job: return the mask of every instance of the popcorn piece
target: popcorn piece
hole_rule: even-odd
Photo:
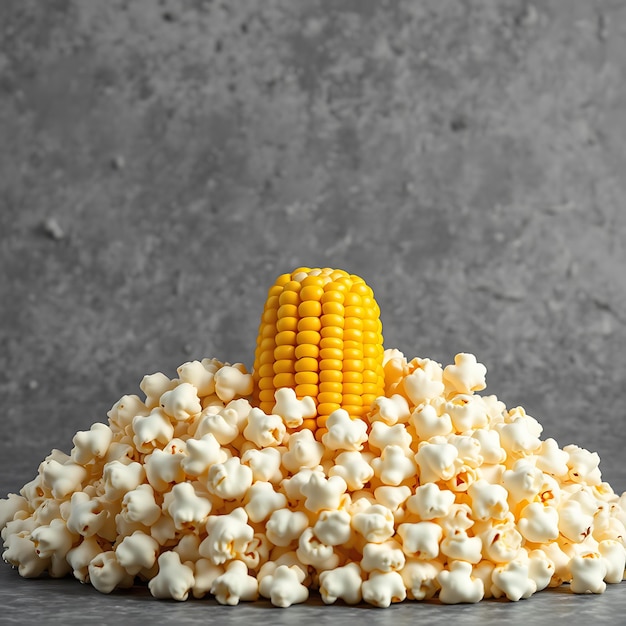
[[[50,489],[54,498],[59,499],[63,499],[72,493],[80,490],[82,482],[87,478],[87,472],[82,466],[69,461],[63,464],[51,457],[42,464],[43,484]]]
[[[293,541],[298,538],[309,525],[309,521],[307,515],[301,511],[293,511],[289,509],[278,509],[272,513],[266,524],[266,533],[267,537],[274,545],[284,547],[288,546]]]
[[[185,383],[189,383],[196,389],[198,397],[207,397],[215,392],[214,372],[211,368],[207,369],[202,362],[196,360],[184,363],[176,369],[180,380]]]
[[[189,422],[203,410],[197,393],[197,389],[191,384],[187,382],[182,382],[172,389],[167,391],[161,396],[160,401],[161,407],[166,414],[177,421]]]
[[[209,433],[199,439],[191,438],[186,440],[186,446],[187,456],[181,460],[181,467],[188,476],[196,477],[201,475],[212,465],[218,463],[223,463],[230,455],[223,449],[213,434]]]
[[[115,551],[105,551],[95,556],[89,564],[88,569],[89,582],[101,593],[107,594],[118,588],[128,588],[133,585],[134,577],[126,572],[126,571],[116,559]]]
[[[223,402],[228,402],[237,397],[249,396],[253,390],[253,380],[252,375],[246,373],[245,368],[240,364],[236,364],[232,366],[225,365],[214,373],[215,392]]]
[[[439,554],[439,544],[442,538],[443,531],[440,525],[433,522],[425,521],[415,523],[404,523],[399,525],[397,532],[402,539],[402,550],[407,556],[422,560],[431,560],[436,558]]]
[[[624,578],[626,566],[626,550],[623,544],[615,540],[604,540],[599,543],[598,550],[605,562],[606,568],[606,573],[604,577],[605,582],[610,583],[620,583]]]
[[[438,519],[437,521],[442,527],[444,534],[449,534],[458,529],[463,530],[467,530],[475,524],[472,518],[471,519],[472,512],[469,506],[466,504],[453,503],[446,515]]]
[[[383,362],[385,386],[385,396],[389,397],[393,394],[398,386],[409,373],[409,367],[406,359],[403,353],[399,349],[384,349],[383,358]]]
[[[456,395],[444,405],[446,413],[450,416],[454,430],[459,433],[478,428],[483,428],[488,425],[488,420],[484,405],[480,401],[479,397],[465,394]]]
[[[108,514],[99,500],[90,498],[88,494],[84,492],[75,492],[71,498],[71,503],[70,514],[67,520],[67,528],[71,533],[83,535],[85,537],[89,537],[99,532],[107,520]]]
[[[528,569],[529,577],[534,581],[537,591],[545,589],[550,583],[555,573],[555,564],[549,559],[544,550],[534,550],[529,553]]]
[[[156,448],[165,446],[172,439],[174,432],[174,428],[169,418],[160,407],[152,410],[149,415],[145,416],[139,415],[133,418],[132,423],[134,434],[133,441],[137,449],[141,452],[148,453]]]
[[[375,504],[366,508],[365,510],[354,515],[352,519],[352,527],[369,542],[376,543],[382,543],[391,538],[394,534],[394,520],[393,513],[383,505]]]
[[[559,517],[558,526],[560,533],[570,541],[576,543],[580,543],[590,534],[593,523],[593,519],[592,515],[586,514],[581,505],[577,500],[570,498],[558,507],[558,513]]]
[[[495,430],[477,429],[470,435],[480,443],[480,453],[483,459],[483,462],[487,464],[498,464],[503,463],[506,457],[506,453],[501,446],[499,433]]]
[[[445,604],[472,603],[480,602],[484,595],[484,586],[481,579],[472,577],[472,566],[469,562],[463,561],[454,561],[449,565],[450,569],[441,571],[437,576],[437,580],[441,588],[438,599]]]
[[[114,404],[107,414],[111,428],[116,432],[125,432],[128,426],[130,426],[134,417],[138,415],[146,415],[150,412],[148,408],[137,395],[124,395],[119,401]]]
[[[486,373],[486,368],[483,364],[478,363],[474,355],[466,353],[460,353],[455,356],[454,365],[449,365],[444,368],[442,377],[444,385],[449,391],[464,394],[470,394],[475,391],[479,391],[485,389],[486,385],[485,379]]]
[[[607,573],[607,564],[600,554],[592,552],[581,555],[575,555],[571,560],[570,565],[572,578],[570,584],[571,591],[578,594],[587,593],[603,593],[607,587],[603,579]]]
[[[404,449],[396,445],[389,445],[384,448],[380,457],[372,459],[371,463],[376,476],[386,485],[396,486],[416,474],[416,464],[412,459],[406,456]]]
[[[158,372],[151,375],[145,375],[139,386],[146,396],[145,405],[151,409],[159,405],[161,396],[167,391],[173,388],[177,384],[176,381],[170,380],[167,376],[160,372]]]
[[[361,570],[358,564],[354,563],[349,563],[341,567],[321,572],[319,577],[320,585],[320,594],[325,604],[331,604],[335,602],[339,599],[350,605],[358,604],[362,599],[361,587],[362,585]]]
[[[448,443],[442,438],[436,437],[427,442],[421,442],[415,455],[415,459],[419,467],[421,483],[434,482],[441,480],[447,481],[455,475],[456,471],[456,462],[458,455],[458,449],[453,445]]]
[[[381,543],[366,543],[363,549],[363,558],[360,564],[362,570],[366,572],[378,571],[383,572],[397,571],[402,569],[405,564],[405,557],[400,544],[397,541],[391,540]]]
[[[254,523],[258,523],[263,521],[269,517],[274,511],[287,507],[287,499],[284,494],[275,491],[273,485],[268,482],[256,481],[248,490],[244,500],[244,507],[249,519]]]
[[[298,543],[298,547],[296,554],[301,563],[314,566],[318,570],[334,569],[339,564],[339,557],[335,554],[332,546],[328,546],[323,543],[315,536],[312,528],[308,527],[301,533]]]
[[[209,492],[223,499],[228,500],[239,499],[243,497],[252,484],[253,476],[252,470],[247,466],[241,464],[239,457],[231,457],[224,462],[212,465],[208,472],[207,485]]]
[[[313,471],[310,476],[308,481],[299,489],[305,498],[304,506],[310,511],[314,513],[318,513],[323,510],[334,509],[338,509],[343,495],[347,489],[347,483],[339,476],[333,476],[327,479],[325,478],[323,473],[318,471]]]
[[[197,534],[184,534],[180,539],[177,545],[172,549],[179,554],[181,562],[191,561],[195,563],[200,557],[199,550],[201,539]]]
[[[407,500],[411,495],[411,489],[407,486],[403,485],[399,486],[393,486],[383,485],[385,486],[377,487],[374,491],[374,496],[377,503],[381,504],[393,512],[395,517],[398,510]]]
[[[259,591],[264,597],[269,598],[273,605],[283,608],[286,608],[294,604],[305,602],[309,596],[309,591],[307,587],[303,585],[304,575],[301,569],[296,566],[279,565],[272,573],[263,577],[259,586]]]
[[[109,426],[101,423],[96,423],[91,426],[90,431],[78,431],[72,439],[74,446],[70,454],[73,461],[79,464],[83,465],[95,459],[101,458],[105,456],[112,440],[113,434]]]
[[[192,567],[188,564],[181,563],[179,555],[175,552],[169,551],[161,554],[158,559],[158,565],[159,569],[158,574],[149,581],[148,586],[151,593],[155,598],[172,599],[183,601],[187,599],[189,592],[193,587],[195,581]]]
[[[389,607],[391,603],[402,602],[406,597],[406,590],[401,575],[395,571],[385,572],[373,571],[368,580],[362,583],[362,598],[368,603],[381,608],[385,608]]]
[[[161,515],[155,523],[150,526],[150,533],[152,537],[156,539],[158,543],[162,546],[169,544],[170,541],[176,537],[176,529],[173,520],[167,515]]]
[[[163,492],[167,490],[171,484],[183,481],[185,476],[181,463],[185,456],[181,452],[173,454],[163,450],[155,449],[151,454],[145,457],[144,462],[145,472],[149,483],[156,491]]]
[[[529,455],[538,451],[541,446],[539,435],[536,431],[537,421],[526,415],[522,408],[517,417],[515,417],[511,423],[498,424],[494,427],[499,431],[502,446],[507,453],[517,457]],[[513,415],[517,415],[514,411]]]
[[[407,423],[411,413],[406,399],[401,394],[394,394],[389,398],[382,396],[376,398],[372,404],[372,408],[368,416],[370,423],[381,422],[388,426],[392,426],[398,423]]]
[[[316,523],[313,528],[314,535],[323,543],[329,546],[335,546],[345,544],[349,541],[351,533],[351,517],[346,511],[340,510],[324,510],[319,513]]]
[[[427,404],[418,406],[411,415],[410,422],[414,428],[419,439],[423,440],[427,440],[437,436],[445,436],[452,432],[453,428],[450,416],[446,413],[440,413],[434,405]]]
[[[281,444],[286,433],[286,428],[281,416],[272,414],[268,415],[258,408],[253,408],[248,417],[248,422],[243,433],[248,440],[254,442],[259,448],[277,446]]]
[[[153,567],[156,562],[160,547],[157,541],[149,535],[139,531],[135,531],[132,535],[125,537],[115,549],[116,558],[118,562],[129,574],[134,575],[138,574],[143,569],[149,569]]]
[[[258,597],[258,581],[252,576],[248,575],[248,567],[241,561],[232,561],[226,567],[226,571],[215,579],[211,587],[211,592],[219,603],[232,606],[236,605],[241,601],[255,601]]]
[[[300,400],[298,400],[294,389],[285,387],[275,390],[275,404],[272,410],[273,413],[281,416],[288,428],[297,428],[301,426],[304,419],[314,418],[317,413],[315,401],[312,397],[306,396]]]
[[[455,500],[455,494],[448,490],[442,490],[434,483],[426,483],[417,488],[414,495],[407,499],[407,507],[409,511],[416,514],[423,520],[431,520],[437,518],[445,517],[449,512]]]
[[[281,462],[281,452],[275,448],[266,448],[261,450],[253,449],[246,450],[241,456],[241,462],[252,469],[253,481],[259,481],[270,482],[274,484],[280,483],[283,478],[280,468]]]
[[[290,435],[288,443],[288,451],[282,455],[282,465],[289,471],[294,473],[303,467],[314,468],[318,466],[324,453],[324,446],[315,440],[312,430],[304,429]],[[277,390],[282,391],[283,389]]]
[[[64,558],[74,542],[75,536],[68,529],[64,520],[60,519],[55,519],[48,525],[39,526],[33,530],[30,536],[31,540],[34,544],[36,553],[43,559],[55,556]]]
[[[601,483],[601,474],[598,467],[600,460],[599,455],[588,451],[575,445],[569,445],[562,448],[569,456],[567,463],[569,469],[568,476],[573,482],[579,483],[583,482],[588,485],[597,485]]]
[[[510,601],[518,601],[523,598],[528,598],[537,590],[537,586],[534,580],[530,577],[528,565],[516,560],[503,565],[495,567],[492,574],[493,585],[491,591],[496,598],[505,595]]]
[[[407,591],[408,599],[421,600],[433,598],[440,588],[437,577],[443,568],[442,564],[437,561],[432,561],[428,562],[414,559],[407,559],[405,566],[400,572]]]
[[[8,522],[12,521],[19,512],[29,513],[29,508],[28,501],[22,495],[11,493],[4,499],[0,499],[0,528],[4,528]]]
[[[216,565],[220,565],[239,556],[245,550],[248,543],[253,539],[254,531],[247,523],[247,513],[240,506],[227,515],[215,515],[209,516],[206,526],[208,537],[200,544],[200,555],[208,558]]]
[[[95,537],[87,537],[79,545],[71,549],[67,553],[66,558],[69,565],[75,578],[83,583],[89,582],[89,572],[88,567],[90,562],[98,555],[104,551],[98,542]]]
[[[486,521],[490,519],[501,520],[505,518],[509,510],[507,500],[508,494],[506,489],[499,485],[491,484],[482,478],[469,485],[467,492],[472,502],[473,517],[475,520]]]
[[[518,529],[525,539],[532,542],[539,543],[543,543],[556,540],[559,535],[559,515],[556,509],[550,506],[545,506],[539,502],[532,502],[522,509],[517,524]]]
[[[212,434],[220,445],[227,445],[234,441],[239,435],[239,415],[236,409],[225,407],[216,412],[213,407],[208,407],[201,412],[194,434],[195,439],[203,438],[205,435]]]
[[[561,477],[566,475],[569,470],[568,464],[569,454],[559,448],[558,444],[553,438],[549,438],[542,442],[540,447],[535,456],[536,465],[539,469],[553,476]]]
[[[326,424],[328,431],[322,437],[323,444],[330,450],[354,450],[358,451],[362,450],[364,444],[368,439],[366,422],[360,419],[351,419],[348,413],[343,409],[338,409],[329,415]]]
[[[374,448],[382,451],[386,446],[394,445],[408,452],[412,451],[410,447],[412,441],[412,437],[407,431],[404,424],[397,424],[393,426],[389,426],[383,422],[379,421],[372,424],[368,439],[369,448]]]
[[[26,530],[9,533],[4,540],[4,544],[5,550],[2,555],[3,560],[8,563],[17,568],[20,576],[27,578],[32,578],[40,576],[50,565],[50,558],[43,558],[37,553],[35,544],[30,539],[30,533]]]
[[[523,458],[516,461],[513,465],[512,469],[505,471],[502,478],[504,485],[515,502],[520,502],[524,500],[532,501],[539,492],[544,482],[544,476],[543,472],[527,459]]]
[[[483,550],[485,557],[498,564],[507,563],[515,559],[519,554],[523,539],[519,532],[513,526],[497,524],[481,534],[483,546]]]
[[[482,540],[478,537],[470,537],[465,530],[460,529],[456,529],[444,538],[440,545],[440,552],[453,560],[466,561],[473,564],[477,564],[482,559]]]
[[[374,475],[374,471],[371,466],[371,462],[374,457],[370,452],[346,451],[338,454],[333,465],[329,471],[329,476],[339,476],[343,478],[351,491],[356,491],[364,488],[365,484],[369,482]]]
[[[161,507],[155,501],[153,488],[148,484],[142,484],[137,486],[134,490],[129,491],[123,496],[122,505],[121,516],[129,522],[133,522],[140,523],[146,526],[151,526],[158,520],[161,515]]]
[[[173,520],[177,530],[183,530],[189,528],[194,529],[205,522],[212,508],[211,501],[203,497],[199,497],[191,484],[187,482],[182,482],[174,485],[171,491],[164,495],[163,509],[167,511]]]
[[[419,365],[413,371],[402,380],[402,387],[412,404],[416,406],[443,394],[444,390],[444,386],[442,378],[443,372],[440,364],[428,359],[412,359],[411,365],[415,364]]]

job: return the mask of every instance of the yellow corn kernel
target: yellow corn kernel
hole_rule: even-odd
[[[254,356],[254,401],[267,413],[273,408],[275,390],[286,387],[294,388],[297,398],[309,396],[315,399],[318,415],[304,421],[302,427],[314,430],[318,442],[326,431],[327,416],[339,408],[344,408],[354,418],[365,415],[375,397],[382,394],[384,387],[382,328],[379,318],[379,309],[374,299],[372,291],[360,277],[336,269],[300,267],[290,273],[280,275],[268,292],[268,297],[261,318]]]

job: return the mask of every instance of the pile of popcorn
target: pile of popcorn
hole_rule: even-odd
[[[4,558],[24,577],[72,575],[105,593],[146,580],[152,596],[180,600],[212,594],[220,604],[234,605],[264,597],[280,608],[307,601],[311,589],[318,589],[323,602],[369,603],[382,608],[407,599],[439,598],[442,603],[474,602],[493,597],[517,601],[545,588],[568,582],[573,593],[598,593],[624,578],[626,555],[626,493],[619,497],[601,478],[598,455],[571,444],[561,449],[554,439],[541,439],[542,426],[519,406],[509,410],[495,397],[476,394],[485,388],[485,367],[469,354],[460,354],[445,368],[430,359],[407,359],[397,350],[384,351],[385,395],[377,398],[365,419],[353,419],[341,408],[330,415],[320,442],[301,423],[317,414],[313,398],[297,399],[293,389],[277,389],[271,415],[251,406],[252,378],[241,364],[228,365],[213,359],[183,363],[175,380],[159,373],[144,377],[140,387],[146,399],[125,395],[110,409],[108,425],[101,422],[75,435],[70,455],[55,449],[41,464],[36,478],[0,502],[0,524]]]

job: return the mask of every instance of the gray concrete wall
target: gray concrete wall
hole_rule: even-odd
[[[121,394],[137,392],[142,375],[160,370],[172,375],[183,361],[208,356],[251,364],[257,325],[267,289],[275,276],[302,264],[340,267],[363,276],[375,291],[382,310],[386,346],[448,363],[458,351],[472,351],[488,368],[488,389],[510,405],[523,404],[562,445],[574,442],[600,453],[605,478],[619,491],[626,489],[626,413],[626,246],[626,3],[614,0],[347,1],[196,2],[36,0],[3,0],[0,4],[0,386],[1,409],[0,472],[5,489],[16,489],[29,479],[51,447],[70,448],[73,433],[103,419]]]

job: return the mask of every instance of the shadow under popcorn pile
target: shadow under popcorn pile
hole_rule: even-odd
[[[484,395],[486,369],[472,354],[458,354],[446,368],[428,358],[407,360],[398,349],[384,350],[377,305],[364,280],[340,270],[300,268],[278,278],[270,289],[259,332],[253,372],[212,358],[182,364],[173,380],[160,373],[145,376],[140,385],[143,396],[123,396],[108,413],[109,419],[75,435],[70,455],[55,449],[42,463],[35,479],[0,503],[3,556],[24,577],[73,575],[104,593],[132,586],[137,578],[146,581],[153,596],[180,600],[212,594],[223,605],[265,597],[281,608],[307,601],[311,587],[318,589],[324,602],[367,603],[382,607],[408,599],[438,598],[445,603],[477,602],[489,597],[525,598],[542,589],[567,583],[574,593],[603,593],[607,584],[623,581],[626,561],[626,493],[619,497],[601,478],[598,455],[572,444],[561,449],[554,439],[541,440],[542,426],[519,406],[509,410],[493,395]]]

